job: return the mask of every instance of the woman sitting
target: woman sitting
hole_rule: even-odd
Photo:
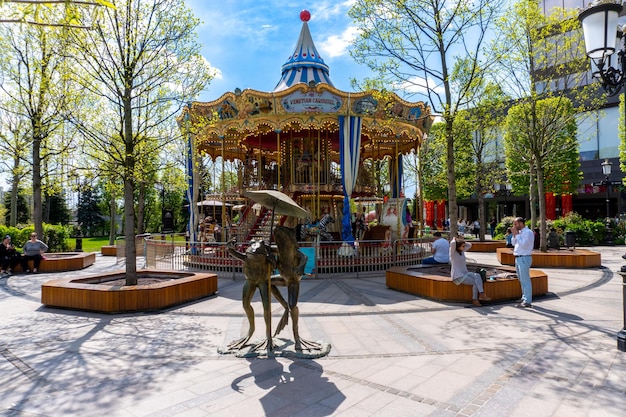
[[[467,271],[465,252],[471,248],[471,243],[465,241],[463,237],[457,235],[450,243],[451,278],[456,285],[472,285],[473,296],[472,297],[472,304],[477,307],[483,306],[479,301],[489,301],[492,299],[484,293],[482,277],[477,273]]]
[[[29,268],[28,261],[33,259],[34,267],[32,272],[37,273],[40,265],[40,263],[43,258],[42,254],[48,250],[48,246],[42,241],[37,238],[37,233],[31,233],[30,240],[25,243],[23,248],[23,252],[24,256],[21,258],[22,268],[24,272],[30,273],[31,271]]]

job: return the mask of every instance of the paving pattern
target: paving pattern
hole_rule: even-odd
[[[622,280],[615,272],[622,263],[623,248],[600,248],[604,267],[585,270],[547,269],[551,294],[535,301],[532,309],[518,309],[508,302],[470,309],[467,304],[439,303],[387,289],[382,274],[339,275],[330,279],[303,280],[299,297],[301,337],[332,344],[329,356],[313,360],[286,358],[238,358],[217,353],[218,347],[245,334],[248,325],[241,306],[242,280],[219,279],[219,295],[157,313],[109,315],[46,308],[40,304],[40,285],[59,274],[16,275],[0,281],[0,416],[24,417],[104,416],[108,417],[169,416],[495,416],[623,416],[626,399],[626,353],[617,351],[615,336],[622,327]],[[98,256],[95,266],[68,274],[77,276],[118,269],[114,258]],[[264,333],[260,298],[254,296],[256,339]],[[477,262],[497,264],[494,254],[471,253]],[[273,325],[282,315],[281,305],[273,303]],[[289,326],[278,336],[288,345],[292,337]]]

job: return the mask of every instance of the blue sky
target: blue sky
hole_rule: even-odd
[[[222,0],[217,2],[202,0],[187,0],[186,4],[202,22],[198,29],[199,40],[202,45],[202,55],[219,73],[199,98],[200,101],[211,101],[236,88],[250,88],[261,91],[272,91],[280,79],[281,68],[295,47],[302,25],[299,15],[302,9],[310,10],[309,28],[318,51],[330,69],[330,76],[336,88],[345,91],[353,91],[350,85],[351,78],[362,79],[372,75],[367,67],[356,64],[349,54],[348,47],[356,32],[347,13],[354,0],[338,1],[325,0],[317,1],[288,2],[284,0]]]

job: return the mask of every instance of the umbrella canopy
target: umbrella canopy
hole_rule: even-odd
[[[228,207],[233,205],[231,204],[216,200],[204,200],[197,203],[198,206],[224,206]]]
[[[287,195],[279,191],[273,190],[259,190],[255,191],[248,191],[244,193],[245,196],[269,209],[273,210],[274,213],[279,214],[302,218],[308,217],[310,214]]]

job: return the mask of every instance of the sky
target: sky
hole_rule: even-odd
[[[309,28],[318,52],[330,69],[330,77],[336,88],[345,91],[354,91],[349,81],[353,78],[361,80],[372,75],[367,67],[355,63],[348,51],[350,42],[356,35],[356,30],[347,14],[348,10],[355,0],[286,1],[282,0],[223,0],[217,1],[187,0],[186,4],[202,22],[197,31],[202,48],[201,53],[217,72],[217,76],[200,96],[198,101],[211,101],[230,91],[247,88],[267,92],[273,91],[281,76],[281,67],[293,51],[301,30],[300,11],[306,9],[311,13]]]

